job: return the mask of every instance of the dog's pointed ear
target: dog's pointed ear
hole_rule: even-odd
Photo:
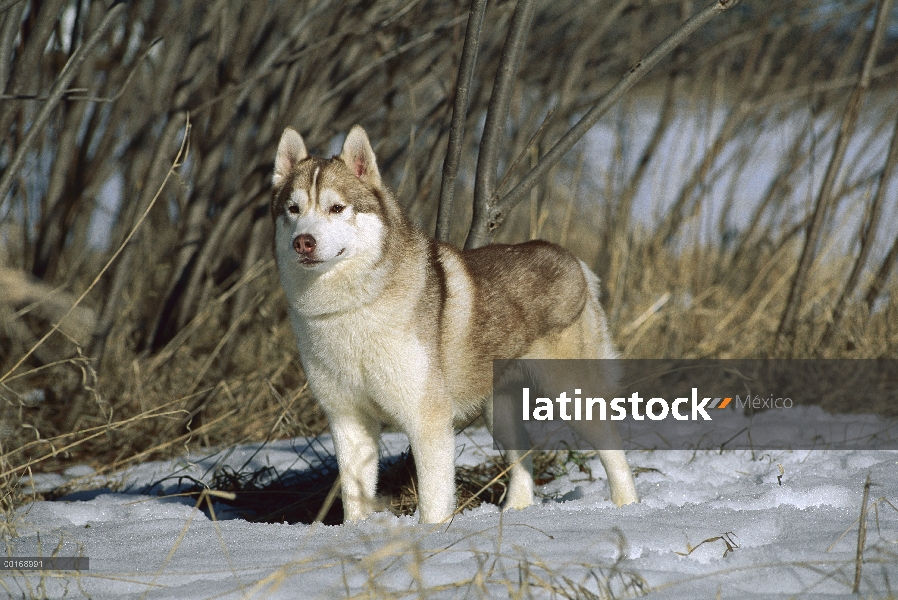
[[[381,187],[381,180],[376,162],[376,158],[366,133],[362,127],[355,125],[350,131],[344,143],[340,157],[358,178],[377,188]]]
[[[275,163],[275,167],[272,180],[275,187],[280,186],[298,163],[308,157],[308,153],[303,140],[300,134],[290,127],[286,127],[279,142]]]

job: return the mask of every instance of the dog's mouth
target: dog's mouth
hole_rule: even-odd
[[[298,262],[305,266],[316,266],[324,263],[328,261],[324,260],[317,260],[313,259],[308,256],[304,256],[299,258]],[[342,248],[339,252],[335,254],[333,258],[336,258],[340,256],[345,252],[346,248]]]

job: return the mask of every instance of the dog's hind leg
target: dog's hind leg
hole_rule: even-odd
[[[509,473],[509,481],[507,493],[502,505],[502,510],[517,509],[523,509],[533,504],[533,495],[534,491],[532,451],[509,450],[505,453],[505,457],[510,466]]]
[[[611,500],[618,506],[638,502],[638,497],[633,476],[628,463],[621,439],[613,423],[605,420],[569,420],[574,433],[583,438],[591,447],[596,449],[608,479]],[[562,363],[534,362],[531,375],[551,390],[567,390],[572,382],[579,382],[587,390],[596,396],[611,397],[618,384],[619,373],[617,363],[611,360],[599,361],[579,361],[575,360]]]
[[[618,506],[639,502],[632,473],[623,450],[618,449],[612,450],[607,449],[598,451],[600,460],[606,472],[609,484],[611,500]],[[613,431],[614,436],[618,434]]]
[[[345,521],[355,521],[366,518],[375,510],[376,504],[375,497],[378,473],[378,442],[381,428],[377,421],[358,412],[332,412],[328,417],[336,451],[340,477]]]
[[[509,465],[509,484],[502,503],[502,510],[522,509],[532,505],[534,492],[532,451],[524,450],[530,447],[529,439],[525,430],[509,411],[515,405],[506,398],[501,398],[497,404],[492,398],[487,400],[484,406],[484,418],[490,431],[496,440],[509,447],[502,453]],[[496,421],[494,409],[498,406],[501,413]],[[497,394],[506,393],[506,390],[497,390]]]

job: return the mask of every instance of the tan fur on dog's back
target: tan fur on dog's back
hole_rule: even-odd
[[[565,329],[577,319],[585,306],[587,296],[586,283],[578,260],[562,247],[539,240],[516,245],[493,245],[463,253],[472,277],[478,285],[479,303],[486,308],[477,315],[474,326],[482,335],[483,360],[524,355],[536,339]],[[514,326],[523,321],[529,325],[525,331]]]

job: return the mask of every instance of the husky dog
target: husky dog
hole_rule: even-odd
[[[492,360],[500,358],[615,358],[602,308],[598,301],[598,279],[583,263],[561,247],[541,240],[517,245],[493,245],[467,252],[429,238],[406,218],[392,193],[382,184],[374,153],[365,131],[357,125],[348,134],[340,155],[330,159],[309,156],[301,135],[288,127],[277,146],[271,212],[275,227],[275,254],[304,368],[311,390],[327,414],[336,450],[346,521],[362,520],[375,510],[380,425],[390,422],[408,435],[418,474],[420,522],[435,523],[450,518],[455,508],[454,429],[483,412],[492,425]],[[601,450],[599,455],[607,473],[612,500],[619,505],[639,501],[623,450]],[[527,454],[509,451],[510,481],[503,508],[524,508],[533,502],[532,464]],[[617,435],[612,429],[603,434],[605,442]]]

